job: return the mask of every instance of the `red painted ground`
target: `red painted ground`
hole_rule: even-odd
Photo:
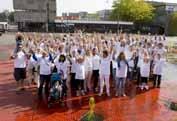
[[[88,111],[88,100],[91,95],[77,98],[78,97],[70,97],[65,101],[65,105],[64,107],[60,105],[55,105],[52,109],[48,109],[45,103],[39,103],[36,99],[36,90],[33,88],[27,90],[21,94],[16,94],[14,90],[15,88],[15,82],[12,74],[13,70],[13,66],[12,61],[1,61],[0,64],[0,121],[78,121],[82,115]],[[168,82],[163,82],[162,89],[152,89],[149,91],[142,93],[137,93],[134,87],[130,90],[127,91],[129,96],[125,98],[115,98],[114,96],[110,98],[104,97],[99,97],[95,95],[96,101],[96,113],[102,114],[106,121],[177,121],[177,112],[169,110],[165,104],[167,104],[168,100],[177,100],[177,81],[172,81]]]

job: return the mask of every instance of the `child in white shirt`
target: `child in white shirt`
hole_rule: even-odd
[[[106,50],[104,50],[103,53],[103,58],[101,60],[99,73],[100,75],[100,92],[99,96],[101,96],[103,93],[104,83],[106,86],[107,97],[108,96],[110,96],[110,84],[109,80],[110,76],[110,71],[111,59],[111,55],[110,57],[108,53],[110,53]]]
[[[153,82],[154,80],[153,87],[154,85],[154,89],[155,87],[160,88],[161,80],[162,75],[164,66],[165,64],[165,59],[161,58],[161,55],[159,54],[157,54],[157,57],[154,61],[154,67],[153,72],[154,78]]]
[[[145,89],[148,90],[149,88],[148,84],[148,80],[150,75],[150,61],[148,57],[144,57],[142,63],[140,64],[140,68],[141,82],[141,87],[140,85],[141,90]]]
[[[124,52],[121,52],[118,57],[117,61],[117,65],[116,78],[116,95],[114,96],[126,96],[125,93],[125,85],[128,71],[128,67],[129,68],[127,60],[126,60]]]

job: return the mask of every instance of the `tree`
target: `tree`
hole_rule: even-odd
[[[118,0],[113,3],[113,10],[110,17],[113,20],[121,20],[125,21],[142,22],[148,22],[152,20],[154,15],[153,10],[154,12],[154,7],[150,4],[146,2],[143,0]]]
[[[170,16],[170,17],[168,29],[168,34],[172,36],[176,36],[177,34],[177,12],[176,12],[174,13]]]
[[[8,15],[9,22],[13,23],[14,21],[14,12],[10,12],[9,17]]]
[[[6,21],[13,23],[14,21],[14,12],[9,12],[8,10],[4,10],[4,11],[0,13],[0,21],[3,22],[8,22]]]

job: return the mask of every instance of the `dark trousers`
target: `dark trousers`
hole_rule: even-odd
[[[70,82],[72,91],[73,90],[77,88],[76,81],[75,80],[75,76],[76,74],[75,73],[71,73],[71,79]]]
[[[38,92],[39,97],[40,96],[42,96],[43,85],[45,84],[45,93],[48,94],[49,90],[49,84],[51,77],[51,75],[40,75],[40,84]]]
[[[98,87],[99,75],[99,70],[93,70],[92,77],[93,83],[93,87],[95,91],[95,87],[96,89]]]
[[[79,89],[84,90],[84,80],[80,79],[76,79],[77,89],[77,90],[81,90]]]
[[[154,87],[158,86],[159,87],[161,83],[161,75],[156,75],[152,76],[154,77],[153,81],[154,81],[153,85]]]
[[[137,71],[137,85],[140,85],[141,78],[140,69],[138,66]]]
[[[63,82],[63,94],[66,95],[67,95],[67,88],[68,90],[66,83],[66,79],[62,80]]]
[[[146,77],[141,77],[141,83],[146,83],[147,85],[148,81],[148,78]]]

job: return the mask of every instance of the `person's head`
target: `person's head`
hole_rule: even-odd
[[[87,49],[86,52],[86,56],[91,56],[91,53],[89,49]]]
[[[144,63],[148,63],[149,62],[149,58],[148,57],[144,57],[143,61]]]
[[[92,53],[94,55],[98,54],[97,53],[97,49],[95,48],[93,48]]]
[[[19,40],[17,41],[21,40],[20,41],[23,40],[23,37],[21,33],[17,33],[16,36],[16,40]]]
[[[161,55],[159,54],[157,54],[157,59],[160,60],[161,59]]]
[[[103,50],[103,58],[104,58],[108,57],[108,50]]]
[[[42,57],[47,57],[48,55],[46,51],[44,49],[42,52]]]
[[[119,56],[118,57],[119,60],[126,60],[124,52],[120,52]]]
[[[59,62],[65,62],[66,58],[66,56],[64,55],[60,55],[59,60]]]
[[[80,64],[84,62],[84,58],[81,56],[79,56],[77,60],[78,63]]]
[[[20,44],[18,47],[18,50],[16,51],[21,51],[23,48],[24,47]]]
[[[160,50],[163,46],[163,44],[161,43],[160,44],[159,42],[158,47]]]

